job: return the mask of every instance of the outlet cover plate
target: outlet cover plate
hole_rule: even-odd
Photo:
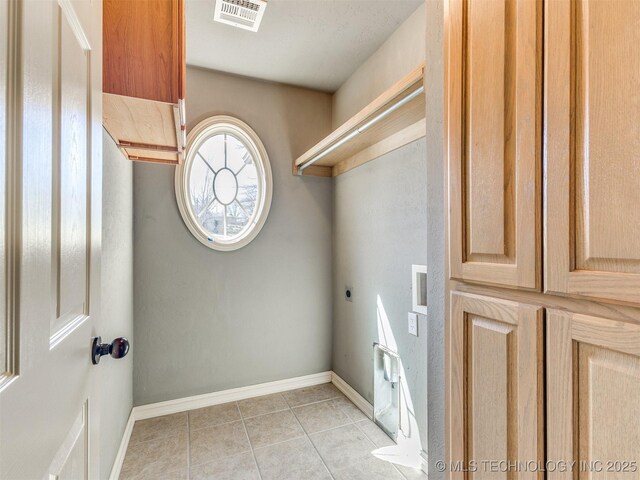
[[[349,286],[346,286],[345,289],[345,300],[349,302],[352,302],[353,292],[353,288]]]
[[[418,314],[413,312],[409,312],[408,315],[408,333],[417,337],[418,335]]]

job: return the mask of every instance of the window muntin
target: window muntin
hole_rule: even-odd
[[[263,145],[250,127],[237,119],[225,116],[217,116],[206,120],[197,125],[189,135],[185,162],[176,170],[176,193],[179,207],[186,225],[199,241],[211,248],[218,250],[234,250],[247,244],[256,236],[264,224],[270,206],[272,183],[269,161]]]

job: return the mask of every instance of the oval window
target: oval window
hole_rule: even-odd
[[[201,122],[188,135],[185,161],[176,170],[175,182],[177,202],[185,224],[198,240],[212,249],[225,251],[238,249],[246,245],[256,237],[264,224],[271,204],[272,182],[270,163],[264,146],[253,130],[241,120],[227,116],[215,116]]]

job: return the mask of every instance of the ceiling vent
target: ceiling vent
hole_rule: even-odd
[[[214,18],[215,21],[251,31],[257,32],[267,5],[267,2],[263,0],[216,0]]]

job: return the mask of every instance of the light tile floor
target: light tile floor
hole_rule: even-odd
[[[354,405],[331,384],[316,386],[135,422],[121,474],[120,480],[164,479],[219,480],[380,480],[427,479],[418,469],[396,466],[375,457],[372,452],[379,448],[393,445],[392,441]]]

